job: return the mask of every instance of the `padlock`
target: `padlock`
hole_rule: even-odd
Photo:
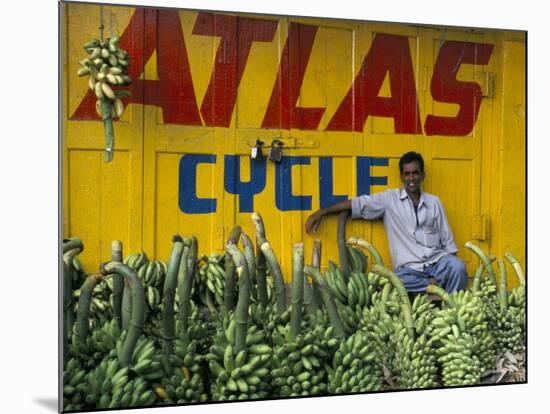
[[[252,148],[251,153],[251,159],[258,160],[263,158],[262,149],[263,142],[260,140],[258,138],[255,144]]]
[[[282,158],[282,147],[283,143],[280,141],[276,140],[274,140],[270,148],[268,155],[268,159],[275,162],[280,162]]]

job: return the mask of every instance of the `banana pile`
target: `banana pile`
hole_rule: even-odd
[[[306,332],[298,335],[292,342],[289,337],[289,325],[279,325],[277,330],[273,334],[274,352],[273,359],[272,382],[274,395],[284,397],[321,395],[327,393],[327,375],[325,364],[329,359],[329,353],[327,349],[327,345],[334,347],[338,341],[333,338],[333,328],[320,326],[307,330],[301,329]]]
[[[490,265],[495,259],[484,256],[472,289],[449,294],[436,286],[429,286],[426,292],[442,297],[441,306],[436,306],[426,294],[417,294],[413,303],[398,276],[378,263],[382,261],[374,248],[360,239],[354,239],[353,244],[369,248],[377,264],[367,270],[365,256],[354,245],[346,247],[348,262],[341,269],[332,261],[323,275],[318,266],[304,264],[303,243],[293,245],[292,289],[288,293],[274,254],[266,240],[261,244],[270,274],[266,279],[268,296],[251,286],[263,279],[263,270],[254,268],[250,239],[245,242],[245,255],[237,247],[238,231],[232,232],[234,236],[223,254],[197,256],[190,238],[175,238],[168,266],[159,260],[149,261],[144,252],[128,255],[123,266],[117,258],[101,267],[100,273],[87,275],[73,295],[79,299],[70,334],[65,340],[63,384],[64,410],[82,410],[305,396],[378,391],[382,389],[409,389],[478,384],[484,371],[493,367],[499,354],[523,350],[525,338],[525,279],[516,259],[509,257],[521,285],[507,292],[505,271],[500,260],[501,275],[498,286]],[[125,281],[117,312],[113,301],[113,282],[115,273]],[[234,265],[234,286],[226,285],[230,269]],[[66,280],[75,281],[74,274],[66,274]],[[316,304],[312,299],[314,287],[318,296]]]
[[[341,342],[333,357],[332,366],[328,372],[329,385],[328,390],[331,394],[367,392],[380,390],[383,382],[383,370],[376,347],[364,330],[360,330]]]
[[[266,343],[267,339],[265,333],[252,324],[249,325],[246,335],[246,347],[237,353],[234,352],[234,348],[236,329],[236,318],[231,314],[221,320],[220,329],[217,333],[209,352],[205,357],[208,362],[210,372],[212,376],[210,393],[214,401],[229,401],[267,398],[271,394],[270,375],[271,371],[272,347]]]

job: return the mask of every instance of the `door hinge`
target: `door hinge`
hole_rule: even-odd
[[[474,215],[472,222],[472,238],[477,240],[484,241],[489,239],[490,235],[490,221],[488,215]]]

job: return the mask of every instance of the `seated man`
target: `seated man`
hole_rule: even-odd
[[[419,153],[409,152],[402,156],[399,162],[400,176],[404,188],[385,191],[371,196],[363,195],[320,209],[308,217],[306,224],[306,232],[310,233],[316,231],[322,219],[326,215],[351,210],[352,218],[362,218],[368,220],[382,219],[389,239],[390,253],[395,272],[402,280],[409,294],[424,292],[432,279],[449,293],[467,288],[468,276],[464,263],[456,256],[457,248],[442,205],[438,197],[421,191],[421,185],[425,177],[423,158]]]

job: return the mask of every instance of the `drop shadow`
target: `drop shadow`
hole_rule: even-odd
[[[40,405],[52,411],[57,413],[59,408],[58,405],[58,399],[56,398],[35,398],[34,401]]]

